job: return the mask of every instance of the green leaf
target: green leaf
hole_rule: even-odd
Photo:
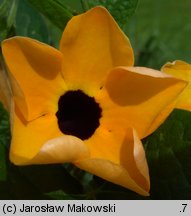
[[[4,109],[2,104],[0,103],[0,137],[0,181],[2,181],[6,180],[7,174],[7,152],[10,139],[10,133],[9,118],[8,114]]]
[[[133,15],[137,7],[138,1],[139,0],[88,0],[86,4],[88,4],[92,7],[96,5],[101,5],[107,8],[118,23],[122,28],[125,24],[127,24],[128,19]]]
[[[15,0],[11,1],[10,9],[8,14],[7,23],[7,27],[9,30],[12,26],[14,24],[17,11],[18,4],[18,0]]]
[[[6,167],[7,165],[7,176],[6,181],[0,181],[0,199],[54,199],[52,198],[58,199],[64,199],[64,196],[70,197],[70,193],[72,195],[71,199],[75,199],[72,197],[79,197],[83,196],[82,191],[83,193],[82,187],[78,181],[68,174],[66,170],[60,165],[49,165],[27,166],[20,167],[12,164],[7,160]],[[64,191],[64,195],[59,193],[57,198],[56,197],[57,191]]]
[[[77,195],[73,194],[68,194],[61,190],[57,190],[59,191],[55,191],[45,194],[45,195],[52,199],[59,200],[75,200],[73,199],[77,200],[81,200],[86,199],[86,195],[84,194]]]
[[[72,18],[73,14],[64,4],[65,3],[61,3],[61,1],[57,0],[40,0],[42,1],[36,0],[27,0],[30,4],[40,12],[46,17],[59,28],[62,30],[64,30],[64,28],[68,21]]]
[[[31,6],[27,1],[20,0],[19,2],[17,14],[16,19],[16,34],[20,36],[25,36],[33,38],[49,44],[50,42],[49,31],[46,23],[44,17],[40,14],[34,9]]]
[[[68,193],[77,194],[82,192],[82,187],[80,183],[68,173],[62,165],[56,165],[52,164],[54,165],[47,165],[29,166],[19,167],[19,171],[21,175],[25,176],[25,178],[29,180],[42,194],[47,193],[54,191],[61,190],[65,191],[65,193]]]
[[[18,0],[5,0],[0,2],[0,42],[8,37],[15,35],[14,30],[14,25],[17,8],[18,2]]]
[[[1,142],[0,140],[0,181],[4,181],[6,178],[7,171],[6,166],[6,155],[5,157],[6,153],[5,148]]]
[[[72,164],[65,164],[63,165],[70,175],[72,176],[79,181],[86,191],[88,189],[89,185],[91,182],[93,178],[93,175],[80,169],[74,165]]]
[[[191,199],[191,159],[190,155],[191,151],[191,113],[185,111],[179,110],[175,110],[163,125],[153,134],[145,140],[145,147],[149,165],[150,170],[151,182],[151,199]]]
[[[0,199],[41,199],[45,199],[43,196],[31,181],[27,178],[21,173],[20,172],[19,167],[12,165],[7,159],[7,178],[5,182],[0,182]]]

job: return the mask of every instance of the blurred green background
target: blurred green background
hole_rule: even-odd
[[[167,120],[154,134],[143,140],[149,165],[151,180],[151,197],[142,197],[128,190],[105,181],[97,177],[76,168],[69,164],[63,165],[50,165],[18,167],[13,165],[9,162],[8,155],[10,139],[10,133],[8,117],[9,116],[0,103],[0,199],[191,199],[191,137],[190,133],[191,129],[191,114],[185,111],[175,110]],[[160,69],[162,65],[168,61],[173,61],[177,59],[186,61],[191,63],[191,44],[190,40],[191,32],[191,1],[187,0],[182,1],[178,0],[95,0],[20,0],[0,0],[0,41],[15,35],[31,37],[56,47],[58,47],[60,38],[65,25],[72,16],[83,12],[96,5],[103,5],[109,10],[123,30],[130,39],[135,53],[136,65],[149,67]]]
[[[159,68],[167,61],[172,61],[178,59],[186,61],[191,63],[191,44],[190,40],[191,36],[191,1],[187,0],[182,1],[180,0],[140,0],[136,11],[134,16],[130,20],[125,29],[130,38],[136,53],[139,58],[136,64],[150,66],[155,68]]]

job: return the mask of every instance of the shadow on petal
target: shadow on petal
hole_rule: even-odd
[[[121,106],[133,105],[137,105],[143,103],[153,98],[158,97],[164,94],[169,95],[169,99],[173,95],[172,91],[179,93],[185,86],[185,82],[160,72],[161,71],[156,71],[148,68],[134,67],[120,67],[112,70],[108,77],[106,84],[106,88],[110,96],[113,101]]]
[[[124,141],[121,147],[121,165],[127,170],[129,174],[137,183],[139,185],[147,191],[149,191],[150,187],[150,183],[148,167],[144,150],[143,146],[135,130],[130,129],[126,131],[129,135],[125,137]]]

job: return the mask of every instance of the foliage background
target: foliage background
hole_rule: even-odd
[[[97,177],[76,168],[69,164],[61,165],[50,165],[18,167],[10,163],[8,159],[8,154],[10,139],[10,135],[8,115],[0,103],[0,199],[191,199],[191,113],[180,110],[175,110],[167,120],[155,133],[143,140],[148,160],[151,179],[151,193],[150,197],[142,197],[128,190],[105,181]],[[190,41],[191,29],[191,12],[190,14],[191,2],[187,0],[182,1],[178,0],[138,0],[105,0],[40,0],[0,0],[0,41],[15,35],[26,36],[34,38],[58,48],[60,38],[65,25],[72,16],[80,13],[96,5],[103,5],[108,8],[121,27],[131,40],[135,53],[136,65],[143,66],[147,66],[159,69],[164,63],[178,59],[187,61],[191,63],[191,45]]]

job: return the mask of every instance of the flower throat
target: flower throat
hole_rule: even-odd
[[[56,114],[58,121],[59,128],[64,134],[71,135],[75,136],[83,140],[90,138],[93,134],[100,124],[99,121],[101,117],[101,113],[102,111],[98,103],[97,104],[94,98],[87,95],[82,91],[81,90],[77,90],[75,91],[69,91],[60,97],[58,104],[58,110]]]

